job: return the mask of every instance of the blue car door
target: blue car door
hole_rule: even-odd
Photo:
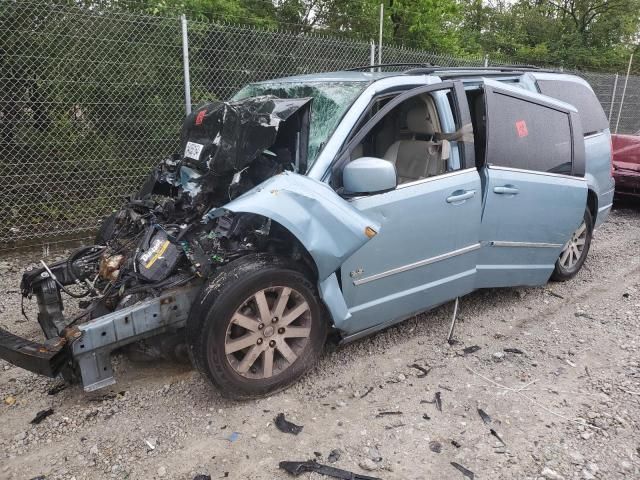
[[[587,186],[584,176],[585,151],[579,116],[572,106],[548,97],[485,79],[483,84],[486,134],[485,159],[481,174],[486,185],[486,196],[480,230],[481,250],[479,254],[477,281],[477,288],[523,285],[539,285],[548,281],[562,248],[581,223],[587,203]],[[476,124],[481,122],[475,114]]]
[[[435,87],[421,87],[400,95],[386,105],[366,124],[349,144],[345,153],[346,158],[355,159],[353,153],[362,156],[377,156],[395,163],[399,183],[394,190],[351,199],[351,204],[381,225],[380,232],[341,265],[341,284],[350,317],[341,327],[348,334],[379,328],[469,292],[474,289],[481,211],[481,181],[475,165],[473,147],[465,148],[462,132],[464,125],[471,125],[462,85],[457,82],[446,82]],[[424,116],[428,118],[429,126],[415,123]]]

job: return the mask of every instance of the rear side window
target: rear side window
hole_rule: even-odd
[[[487,152],[487,163],[495,165],[537,171],[571,175],[572,168],[572,140],[569,115],[549,107],[496,92],[489,113],[488,130],[490,139]]]
[[[584,135],[588,135],[609,128],[609,122],[596,96],[593,91],[584,85],[576,82],[552,80],[538,80],[537,83],[542,94],[549,96],[570,104],[574,106],[580,114]]]

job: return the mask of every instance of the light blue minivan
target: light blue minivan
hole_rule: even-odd
[[[80,277],[83,266],[98,268],[105,284],[123,289],[118,296],[93,301],[94,313],[78,323],[58,319],[50,333],[67,339],[61,350],[66,367],[48,368],[47,375],[74,368],[89,391],[113,383],[109,352],[143,338],[156,337],[176,351],[185,343],[192,362],[227,396],[242,398],[269,394],[292,383],[318,359],[330,328],[348,342],[481,288],[544,284],[550,279],[564,281],[574,277],[586,260],[594,228],[606,220],[613,201],[609,123],[589,84],[577,76],[529,68],[449,68],[407,65],[406,70],[377,72],[370,68],[285,78],[247,85],[229,102],[205,105],[188,116],[182,152],[159,167],[147,192],[139,200],[153,203],[143,235],[147,240],[134,250],[119,250],[121,232],[144,219],[141,202],[119,212],[91,251],[46,272],[64,278]],[[43,295],[33,274],[22,283],[24,294]],[[0,355],[33,371],[34,367],[5,346]],[[156,199],[158,194],[171,198],[171,210]],[[118,274],[102,275],[109,261]],[[155,294],[147,294],[144,285],[156,285]],[[69,276],[64,270],[82,258]],[[175,217],[181,208],[192,216]]]

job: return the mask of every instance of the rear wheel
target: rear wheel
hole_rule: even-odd
[[[196,301],[191,313],[187,328],[189,351],[194,364],[220,389],[223,395],[235,398],[247,398],[263,396],[285,388],[307,371],[319,357],[327,334],[327,326],[323,308],[314,284],[307,273],[296,263],[280,257],[259,254],[244,257],[221,269],[204,289],[200,299]]]
[[[570,240],[565,244],[555,265],[554,271],[551,278],[556,281],[566,281],[574,277],[582,267],[587,257],[592,237],[593,229],[593,221],[589,209],[586,209],[582,223],[573,234]]]

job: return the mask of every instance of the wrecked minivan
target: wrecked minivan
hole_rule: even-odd
[[[94,244],[78,249],[65,260],[25,271],[21,285],[22,296],[38,301],[38,321],[47,340],[38,344],[0,329],[0,358],[40,374],[82,382],[87,392],[114,384],[110,355],[119,348],[143,342],[170,358],[188,358],[225,395],[236,398],[262,396],[286,387],[308,370],[320,355],[329,330],[348,342],[480,288],[536,285],[573,278],[585,262],[594,229],[606,219],[613,198],[609,125],[590,87],[580,77],[528,68],[449,68],[415,66],[405,71],[372,72],[367,69],[286,78],[248,85],[229,101],[206,104],[187,116],[183,126],[180,152],[162,161],[133,196],[102,223]],[[78,313],[64,314],[63,296],[78,300]]]

